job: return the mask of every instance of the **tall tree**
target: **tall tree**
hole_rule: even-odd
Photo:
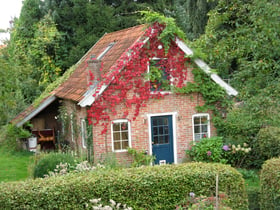
[[[230,1],[219,1],[217,8],[210,12],[210,18],[206,29],[206,33],[197,41],[196,45],[203,49],[211,66],[216,69],[224,77],[228,77],[232,78],[231,82],[239,91],[239,99],[243,104],[230,111],[226,120],[222,127],[221,134],[232,141],[239,143],[245,142],[250,144],[253,149],[249,162],[255,166],[260,166],[264,157],[262,155],[259,145],[258,133],[264,128],[276,127],[280,129],[280,117],[279,113],[280,101],[280,83],[279,79],[280,69],[280,48],[280,29],[279,19],[280,9],[280,2],[273,0],[264,0],[260,1],[250,0],[234,0]],[[276,138],[280,139],[280,135]]]
[[[1,68],[0,75],[0,101],[1,99],[0,108],[0,126],[1,126],[8,123],[16,113],[22,109],[25,105],[24,99],[21,90],[20,84],[18,79],[17,78],[17,74],[16,72],[20,69],[14,69],[10,66],[12,66],[9,61],[8,56],[7,49],[3,48],[1,49],[0,50],[0,70]]]
[[[216,1],[202,0],[175,0],[174,4],[175,8],[174,10],[175,12],[175,17],[178,24],[186,34],[187,38],[190,40],[196,39],[197,38],[205,32],[205,27],[207,23],[208,19],[207,13],[217,5]]]

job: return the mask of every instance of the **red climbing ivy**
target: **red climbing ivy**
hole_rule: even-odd
[[[94,125],[101,124],[104,128],[101,134],[105,134],[111,121],[111,116],[117,115],[118,110],[117,106],[122,104],[122,108],[123,118],[130,120],[135,120],[139,113],[141,107],[145,107],[148,100],[151,99],[159,99],[170,93],[161,91],[151,91],[151,86],[150,81],[146,78],[149,63],[154,57],[163,59],[159,65],[164,65],[165,72],[167,73],[167,80],[170,86],[179,88],[183,87],[187,77],[187,69],[191,66],[190,59],[185,57],[183,53],[174,42],[174,40],[169,40],[168,50],[164,49],[165,44],[162,43],[158,38],[164,29],[166,25],[158,23],[156,23],[147,28],[146,32],[143,38],[126,51],[126,52],[112,68],[108,73],[102,75],[102,81],[99,82],[96,93],[93,95],[96,99],[88,111],[88,119],[89,123]],[[99,98],[99,94],[103,86],[108,86],[101,96]],[[129,114],[129,110],[133,110],[133,116]],[[89,75],[93,80],[93,74]],[[163,67],[158,69],[162,71]]]

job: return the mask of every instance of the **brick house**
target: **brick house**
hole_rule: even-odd
[[[85,120],[87,116],[93,121],[92,134],[94,160],[98,161],[113,152],[120,162],[126,163],[131,161],[126,148],[131,147],[156,156],[155,164],[168,163],[181,163],[185,156],[185,151],[193,140],[215,135],[215,129],[211,120],[211,112],[199,113],[195,108],[205,103],[200,93],[176,94],[169,90],[157,89],[160,84],[155,84],[149,81],[151,95],[164,95],[164,97],[151,97],[145,101],[145,106],[140,107],[135,115],[135,105],[127,106],[124,100],[114,105],[114,111],[108,111],[105,132],[102,120],[98,123],[93,118],[97,118],[92,108],[102,99],[106,104],[106,98],[117,86],[115,81],[118,75],[124,75],[132,67],[127,66],[138,59],[132,55],[132,49],[137,49],[138,53],[144,51],[151,42],[158,47],[152,49],[148,62],[142,64],[148,73],[152,71],[152,62],[155,66],[162,61],[167,62],[167,58],[162,58],[163,44],[157,39],[153,40],[146,35],[149,29],[151,35],[154,30],[144,25],[134,27],[106,34],[88,51],[74,67],[69,77],[40,102],[38,106],[30,106],[12,121],[18,126],[22,126],[26,122],[30,120],[33,125],[33,133],[37,135],[39,131],[48,130],[55,130],[53,135],[56,140],[61,132],[67,132],[66,138],[70,145],[77,147],[82,151],[86,149],[85,135],[86,127]],[[227,84],[216,74],[211,72],[209,66],[200,59],[194,59],[193,64],[207,73],[212,80],[223,88],[228,95],[237,96],[237,91]],[[184,42],[177,38],[171,44],[175,46],[174,50],[189,57],[194,53]],[[57,121],[58,111],[63,104],[70,121],[69,132],[63,131],[64,125]],[[192,68],[186,68],[181,70],[186,76],[182,79],[182,84],[195,81],[192,72]],[[149,80],[141,74],[133,79]],[[132,89],[126,92],[129,99],[134,94]],[[176,76],[169,76],[165,80],[176,80]],[[78,125],[79,129],[75,133],[73,124]],[[74,123],[71,119],[75,119]]]

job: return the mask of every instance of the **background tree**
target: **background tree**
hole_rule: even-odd
[[[280,63],[280,49],[275,46],[280,46],[280,26],[279,22],[280,6],[280,2],[272,0],[255,1],[251,0],[235,0],[231,1],[219,1],[218,6],[210,12],[210,17],[209,22],[206,28],[206,34],[201,37],[196,43],[197,46],[203,49],[211,66],[216,69],[225,78],[231,78],[231,82],[239,91],[239,100],[243,102],[230,111],[225,122],[221,127],[220,134],[226,137],[229,141],[239,143],[245,142],[250,144],[253,149],[251,156],[248,160],[247,165],[260,167],[265,156],[258,143],[258,133],[263,128],[273,126],[279,127],[280,123],[279,109],[280,101],[280,87],[279,83]]]
[[[19,85],[20,84],[17,78],[16,73],[18,69],[11,69],[11,66],[9,62],[7,50],[6,48],[2,48],[1,50],[0,48],[0,70],[1,68],[0,75],[0,101],[1,99],[0,108],[0,126],[7,124],[11,118],[12,117],[21,110],[24,105],[24,99],[20,88]]]
[[[178,24],[186,34],[186,36],[189,40],[193,40],[197,38],[202,34],[204,34],[206,23],[207,25],[208,18],[207,14],[211,9],[215,8],[216,4],[217,1],[201,0],[174,0],[174,15]]]

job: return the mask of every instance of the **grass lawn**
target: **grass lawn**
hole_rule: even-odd
[[[18,181],[27,179],[29,177],[28,168],[30,163],[32,163],[32,158],[30,157],[34,154],[33,153],[27,152],[7,152],[0,148],[0,182]]]

